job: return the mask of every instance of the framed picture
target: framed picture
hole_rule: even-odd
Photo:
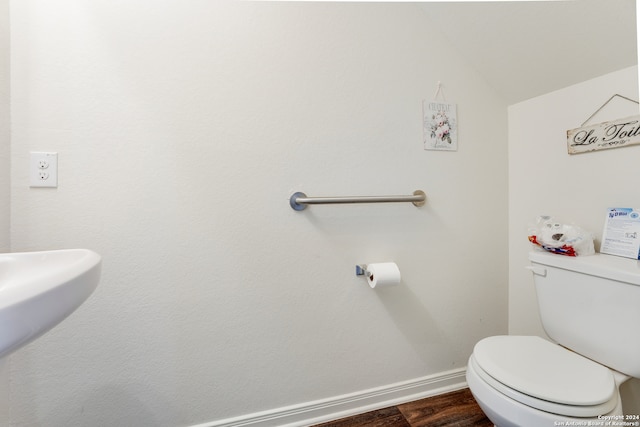
[[[457,151],[457,108],[456,104],[436,101],[431,101],[423,100],[423,128],[424,150]]]

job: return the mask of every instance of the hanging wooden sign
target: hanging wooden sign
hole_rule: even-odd
[[[569,154],[574,154],[640,144],[640,115],[629,117],[578,128],[567,131],[567,149]]]

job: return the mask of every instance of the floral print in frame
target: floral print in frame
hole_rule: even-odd
[[[456,104],[434,101],[429,101],[425,100],[423,103],[423,123],[424,145],[425,150],[457,151],[457,109]]]

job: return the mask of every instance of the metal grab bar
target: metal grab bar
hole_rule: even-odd
[[[422,190],[415,190],[412,195],[388,196],[357,196],[335,197],[307,197],[305,193],[299,192],[294,193],[290,198],[290,205],[294,210],[299,211],[304,210],[308,205],[315,204],[340,204],[363,203],[377,203],[400,202],[411,202],[417,207],[425,205],[426,195]]]

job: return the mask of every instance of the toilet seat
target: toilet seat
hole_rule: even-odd
[[[536,336],[496,336],[483,339],[476,345],[469,364],[483,380],[499,392],[523,404],[546,412],[575,417],[595,417],[609,412],[618,404],[618,394],[613,373],[607,368],[555,344]]]

